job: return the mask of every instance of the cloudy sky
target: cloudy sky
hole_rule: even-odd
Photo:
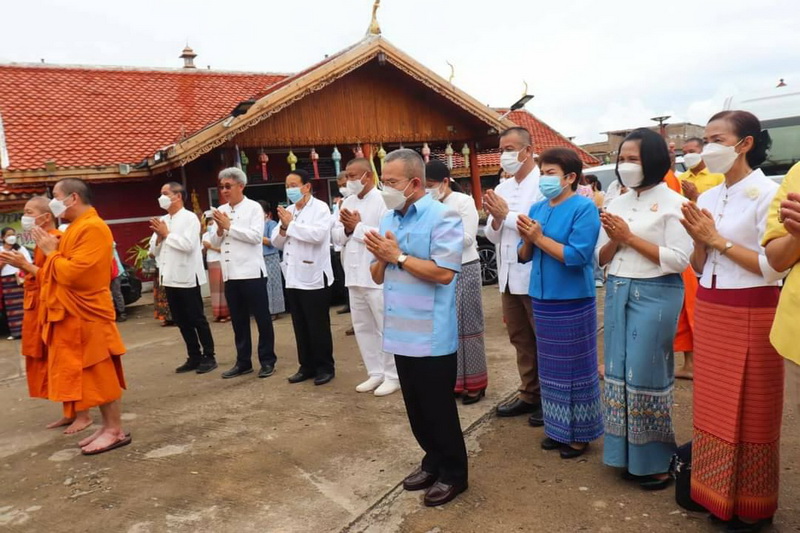
[[[448,60],[455,65],[455,84],[489,105],[508,106],[521,95],[524,79],[535,98],[526,108],[564,134],[585,143],[603,139],[599,132],[648,124],[650,117],[669,113],[674,121],[688,120],[702,125],[712,113],[721,109],[726,96],[773,88],[782,77],[791,85],[800,85],[800,31],[796,30],[800,7],[796,0],[697,0],[693,3],[622,0],[563,0],[555,3],[526,0],[383,0],[378,16],[385,38],[446,78],[449,74]],[[197,65],[214,69],[287,72],[297,71],[361,39],[369,23],[372,0],[227,0],[223,2],[164,0],[111,1],[105,0],[31,0],[7,4],[2,10],[3,30],[0,34],[0,62],[40,62],[73,64],[180,67],[178,56],[187,40],[198,54]]]

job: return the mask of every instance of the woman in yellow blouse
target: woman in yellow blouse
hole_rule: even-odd
[[[800,162],[790,169],[773,201],[770,209],[764,241],[767,257],[772,267],[777,270],[792,269],[784,283],[770,337],[771,342],[776,349],[787,361],[787,388],[793,396],[796,412],[800,413],[800,346],[796,339],[799,330],[797,317],[800,316]]]

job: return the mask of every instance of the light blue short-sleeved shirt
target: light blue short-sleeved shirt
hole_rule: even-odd
[[[398,355],[420,357],[449,355],[457,351],[458,339],[456,304],[456,277],[447,285],[424,281],[393,265],[386,268],[383,288],[384,292],[384,317],[383,350]],[[391,211],[385,215],[380,224],[380,234],[385,235],[388,230],[394,234],[402,251],[411,256],[425,260],[433,260],[438,266],[460,273],[464,234],[460,215],[427,194],[410,206],[405,215],[397,211]]]

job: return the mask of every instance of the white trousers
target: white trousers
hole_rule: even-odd
[[[384,352],[382,348],[383,336],[383,320],[384,314],[383,289],[378,289],[358,287],[349,287],[349,293],[351,317],[357,343],[363,360],[369,376],[397,380],[398,376],[393,354]]]

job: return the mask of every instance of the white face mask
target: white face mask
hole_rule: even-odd
[[[644,179],[643,169],[641,165],[634,163],[620,163],[617,168],[618,175],[622,185],[628,188],[635,188],[640,187]]]
[[[10,235],[4,238],[5,243],[11,246],[15,245],[17,241],[17,236],[15,235]]]
[[[432,188],[426,188],[426,193],[432,197],[434,201],[438,201],[440,200],[442,195],[440,190],[437,186]]]
[[[350,196],[351,195],[350,190],[346,187],[340,187],[339,190],[339,192],[343,198],[346,198]]]
[[[61,200],[54,198],[50,200],[49,205],[50,210],[56,218],[60,218],[64,214],[68,208],[65,203],[65,200]]]
[[[348,181],[346,185],[348,192],[353,195],[357,195],[361,194],[365,186],[362,182],[364,175],[362,175],[358,180]]]
[[[503,152],[501,155],[500,162],[501,166],[505,172],[511,175],[515,175],[520,169],[527,159],[520,161],[518,159],[520,152]]]
[[[699,154],[693,153],[688,153],[683,155],[684,163],[688,169],[694,168],[701,163],[703,157]]]
[[[410,181],[403,190],[398,190],[387,186],[381,190],[381,194],[386,206],[390,210],[396,210],[402,208],[405,204],[407,200],[405,193],[406,190],[410,184]]]
[[[701,155],[702,159],[711,173],[717,173],[724,174],[730,170],[739,156],[735,149],[744,139],[742,139],[736,145],[728,146],[717,143],[710,143],[705,146]]]
[[[168,210],[172,203],[172,199],[167,196],[162,194],[158,199],[158,201],[160,208],[164,210]]]
[[[21,226],[23,230],[27,232],[32,230],[36,225],[36,219],[39,217],[29,216],[26,215],[21,217]]]

